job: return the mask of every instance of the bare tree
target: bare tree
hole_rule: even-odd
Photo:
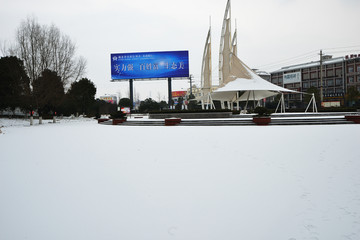
[[[7,41],[3,40],[1,41],[0,42],[0,57],[8,56],[9,55],[8,52]]]
[[[73,81],[80,79],[85,72],[86,66],[86,62],[84,58],[75,56],[76,48],[75,44],[71,40],[69,36],[62,34],[58,28],[54,25],[48,26],[41,26],[37,21],[35,17],[29,17],[24,21],[23,21],[17,30],[15,44],[9,48],[8,53],[9,54],[17,56],[23,60],[27,71],[31,81],[31,83],[40,76],[42,72],[46,69],[56,72],[61,78],[64,86],[68,86]]]

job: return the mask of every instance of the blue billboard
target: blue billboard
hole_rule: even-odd
[[[189,77],[189,64],[188,51],[169,51],[165,52],[151,52],[129,53],[125,53],[111,54],[111,76],[112,80],[131,79],[138,79],[161,78],[184,77]]]

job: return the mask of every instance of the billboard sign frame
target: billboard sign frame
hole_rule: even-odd
[[[189,78],[189,51],[163,51],[161,52],[145,52],[123,53],[115,53],[111,54],[111,77],[112,81],[119,81],[132,79],[135,80],[150,80],[154,79],[177,78]]]
[[[283,74],[283,84],[284,84],[301,83],[302,79],[301,76],[301,72],[295,72],[291,73]]]

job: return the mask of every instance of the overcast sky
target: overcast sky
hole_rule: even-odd
[[[79,55],[85,57],[88,63],[86,76],[97,85],[97,96],[120,93],[123,98],[128,94],[128,82],[110,83],[110,53],[158,51],[189,50],[190,72],[194,76],[196,83],[200,83],[200,73],[203,50],[209,25],[209,19],[211,15],[212,33],[213,79],[218,78],[218,58],[221,26],[227,0],[100,0],[63,0],[59,1],[45,0],[0,0],[0,42],[13,41],[16,29],[27,16],[35,16],[40,24],[45,25],[55,24],[76,43]],[[292,64],[317,60],[320,49],[324,49],[324,53],[341,56],[352,53],[360,53],[360,23],[359,19],[360,1],[356,0],[232,0],[232,31],[235,27],[235,19],[237,19],[238,39],[238,56],[250,67],[270,71]],[[151,97],[156,100],[167,99],[167,81],[143,82],[135,82],[135,90],[141,99]],[[174,81],[172,90],[185,90],[189,85],[188,81]]]

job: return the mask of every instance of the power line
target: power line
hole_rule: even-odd
[[[313,55],[319,51],[315,50],[307,53],[306,53],[293,57],[285,59],[271,63],[260,66],[257,68],[261,68],[274,65],[277,65],[281,63],[287,62],[293,60],[307,56],[305,57],[307,57],[311,55]]]
[[[265,65],[268,67],[255,67],[258,69],[266,70],[281,67],[285,65],[289,65],[296,64],[302,61],[309,61],[313,60],[318,57],[316,56],[318,55],[315,54],[300,58],[294,59],[290,61],[283,61],[276,64],[270,65]]]
[[[355,52],[360,51],[360,49],[350,49],[352,50],[348,50],[336,51],[327,51],[330,53],[344,53]]]
[[[318,50],[314,50],[297,56],[285,59],[271,63],[263,65],[256,67],[258,69],[268,69],[273,68],[286,64],[292,64],[299,61],[304,60],[305,60],[317,57],[318,53]],[[355,52],[360,51],[360,49],[348,49],[351,48],[355,48],[360,47],[360,45],[354,45],[352,46],[342,47],[328,48],[322,49],[327,51],[327,54],[344,53]],[[346,49],[344,50],[338,50],[340,49]]]
[[[342,47],[330,48],[326,48],[322,50],[326,50],[339,49],[351,48],[353,48],[356,47],[354,48],[360,47],[360,45],[355,45],[353,46]]]

